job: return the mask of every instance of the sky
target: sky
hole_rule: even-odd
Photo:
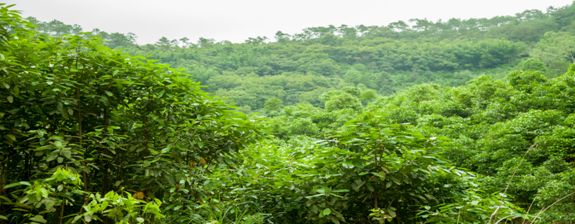
[[[201,37],[223,41],[242,42],[251,37],[263,36],[272,38],[277,31],[291,34],[298,33],[309,27],[346,24],[350,26],[361,25],[383,25],[400,20],[407,21],[411,19],[447,20],[451,18],[485,18],[504,15],[512,15],[530,9],[546,10],[549,6],[558,7],[570,4],[574,0],[345,0],[171,0],[3,0],[9,4],[16,4],[15,9],[20,10],[25,17],[31,16],[43,21],[59,20],[66,23],[80,25],[86,30],[99,29],[107,32],[136,33],[138,43],[153,43],[164,36],[170,39],[178,39],[184,37],[195,40]]]

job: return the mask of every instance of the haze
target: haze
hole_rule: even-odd
[[[275,0],[216,0],[204,1],[182,0],[166,0],[160,1],[142,0],[8,0],[8,4],[16,4],[16,9],[21,10],[24,16],[31,16],[43,21],[59,20],[69,24],[78,24],[88,31],[96,28],[109,32],[136,33],[138,43],[153,43],[163,36],[173,39],[185,37],[195,40],[201,37],[236,42],[241,42],[250,37],[264,36],[272,38],[277,31],[294,34],[308,27],[334,25],[385,25],[391,22],[416,18],[424,18],[432,20],[455,18],[480,18],[514,14],[529,9],[545,10],[549,7],[559,7],[571,4],[571,0],[460,0],[356,0],[352,1],[302,0],[279,1]]]

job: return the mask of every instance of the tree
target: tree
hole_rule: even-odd
[[[569,33],[563,32],[547,32],[543,37],[540,42],[536,45],[530,53],[531,56],[545,63],[552,73],[551,75],[555,75],[564,73],[569,64],[575,63],[575,36]]]
[[[128,213],[157,207],[156,216],[160,218],[159,204],[181,203],[182,198],[192,196],[195,167],[189,164],[206,164],[248,143],[257,134],[242,114],[230,111],[228,107],[210,98],[185,74],[166,65],[154,63],[141,57],[132,57],[104,46],[99,37],[70,35],[51,37],[26,29],[27,22],[20,19],[19,15],[1,5],[0,13],[7,35],[0,52],[5,60],[1,60],[0,81],[0,135],[2,139],[0,146],[0,191],[1,197],[0,218],[13,223],[28,221],[58,223],[68,222],[75,218],[111,220],[128,208]],[[172,198],[174,188],[185,188],[188,195]],[[126,220],[136,220],[132,213]],[[118,200],[127,202],[114,205]]]

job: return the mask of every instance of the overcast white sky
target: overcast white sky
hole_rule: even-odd
[[[153,43],[163,36],[173,39],[187,37],[194,41],[201,37],[240,42],[250,37],[265,36],[272,38],[277,30],[292,34],[308,27],[332,25],[385,25],[391,22],[416,18],[433,20],[455,18],[478,18],[502,15],[511,15],[529,9],[546,10],[549,6],[558,7],[570,4],[574,0],[347,0],[185,0],[6,0],[10,4],[16,4],[16,9],[21,10],[24,16],[32,16],[44,21],[56,19],[71,24],[78,24],[88,30],[98,28],[107,32],[136,33],[139,43]]]

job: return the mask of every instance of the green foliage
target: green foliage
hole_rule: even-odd
[[[108,46],[122,49],[133,54],[144,55],[187,70],[194,79],[208,86],[208,90],[249,112],[262,110],[267,98],[280,98],[285,106],[308,102],[320,107],[323,102],[317,102],[318,96],[326,92],[339,89],[341,85],[363,85],[384,94],[390,94],[415,84],[433,82],[445,85],[460,85],[482,74],[502,76],[521,61],[540,61],[545,68],[538,67],[544,74],[554,76],[563,72],[567,64],[572,61],[569,54],[573,47],[570,40],[573,17],[568,14],[573,10],[572,6],[557,9],[551,8],[546,11],[530,10],[511,16],[500,16],[488,19],[477,19],[438,21],[415,19],[408,23],[400,21],[384,26],[344,26],[313,27],[292,35],[279,32],[275,41],[267,41],[261,37],[247,39],[246,43],[216,42],[202,37],[194,44],[186,38],[170,40],[164,37],[156,43],[139,46],[134,43],[135,36],[131,34],[108,33],[94,29],[93,34],[100,36]],[[59,36],[65,33],[78,34],[78,25],[67,25],[57,21],[45,22],[34,20],[40,31],[52,35]],[[523,63],[519,66],[529,70],[534,66]]]
[[[324,107],[328,112],[345,109],[359,110],[361,107],[361,103],[357,96],[352,93],[347,92],[343,91],[333,91],[335,92],[330,92],[326,93],[325,99],[325,103]]]
[[[177,40],[161,39],[155,44],[135,45],[135,36],[96,30],[85,34],[78,25],[22,19],[10,6],[0,3],[0,198],[0,221],[17,223],[297,223],[572,223],[573,217],[575,142],[575,67],[573,63],[573,6],[543,11],[531,10],[512,16],[439,22],[418,19],[381,26],[312,27],[293,35],[277,32],[275,42],[258,36],[240,44],[201,39],[195,44],[184,38]],[[255,112],[249,117],[208,96],[193,79],[207,85],[205,89],[244,112]],[[133,54],[142,54],[183,69],[175,69],[139,56],[129,56],[109,47]]]
[[[157,199],[153,201],[148,202],[136,199],[129,193],[122,195],[112,191],[107,193],[103,197],[98,193],[90,195],[90,202],[83,206],[84,211],[83,214],[76,216],[73,221],[83,220],[84,222],[103,221],[99,216],[108,218],[115,223],[142,223],[146,222],[150,223],[159,222],[165,217],[160,211],[161,201]]]
[[[552,75],[560,74],[564,72],[566,67],[570,64],[575,62],[575,36],[572,34],[564,32],[547,32],[541,40],[534,48],[531,53],[533,56],[535,58],[542,61],[547,67],[551,69]]]
[[[428,223],[511,223],[515,220],[524,220],[530,218],[522,213],[521,209],[511,203],[505,194],[500,194],[486,195],[475,190],[472,189],[455,198],[456,202],[444,204],[438,207],[436,211],[427,206],[420,216],[428,218]]]
[[[24,217],[33,223],[45,223],[49,220],[60,220],[61,223],[64,218],[63,215],[66,207],[73,206],[76,202],[81,199],[84,193],[81,189],[82,183],[80,176],[76,173],[67,169],[57,168],[49,178],[35,181],[32,183],[22,181],[17,183],[6,185],[3,189],[8,189],[19,186],[27,186],[22,191],[22,196],[16,201],[12,203],[15,211],[24,211]]]
[[[66,35],[51,37],[17,26],[28,23],[19,19],[19,15],[2,6],[4,28],[12,32],[0,52],[2,56],[0,75],[0,135],[2,139],[0,146],[0,182],[2,199],[11,202],[6,206],[2,206],[0,212],[11,222],[17,223],[27,219],[38,222],[61,223],[73,215],[85,212],[84,220],[88,219],[129,223],[140,222],[149,214],[159,220],[161,200],[170,203],[170,189],[177,187],[193,190],[196,186],[181,183],[194,178],[195,164],[216,163],[221,156],[241,148],[257,135],[251,122],[243,115],[212,99],[200,90],[199,84],[190,80],[186,74],[162,64],[156,64],[140,57],[131,57],[103,46],[99,38],[89,35]],[[9,183],[32,183],[26,191],[12,190]],[[88,217],[88,213],[106,214],[99,218]],[[67,173],[58,167],[66,167],[75,172]],[[112,192],[134,192],[134,198],[128,193],[117,194]],[[88,194],[92,195],[92,201],[88,202]],[[52,177],[46,178],[54,171]]]
[[[434,156],[433,152],[438,151],[443,147],[443,143],[437,141],[435,137],[426,136],[408,125],[385,124],[385,116],[380,115],[380,111],[371,111],[363,114],[344,126],[328,141],[302,137],[292,139],[286,142],[278,140],[263,141],[246,149],[236,156],[237,164],[219,167],[207,181],[209,192],[221,192],[219,204],[231,203],[242,207],[241,211],[271,213],[268,219],[273,222],[308,223],[367,223],[371,220],[382,223],[389,222],[396,223],[422,221],[438,215],[421,215],[424,208],[434,208],[446,210],[449,203],[454,212],[465,212],[479,215],[481,219],[472,215],[467,219],[488,221],[489,216],[497,204],[506,203],[508,208],[495,216],[504,219],[510,219],[505,215],[514,214],[520,216],[519,209],[501,198],[484,198],[485,194],[475,194],[477,199],[489,201],[481,211],[471,207],[459,208],[455,203],[464,203],[456,198],[468,197],[477,185],[474,177],[463,171],[451,168],[444,162]],[[443,219],[433,218],[433,223]],[[234,220],[232,215],[228,220]]]
[[[478,200],[458,201],[430,214],[434,214],[434,220],[439,217],[447,218],[442,222],[462,222],[467,219],[472,224],[475,220],[494,221],[489,212],[493,206],[502,206],[509,209],[501,218],[508,216],[518,219],[531,219],[540,222],[549,222],[554,221],[569,222],[572,218],[565,209],[570,206],[571,191],[566,189],[572,184],[566,177],[572,172],[572,143],[573,133],[571,99],[572,74],[568,73],[552,79],[547,78],[537,71],[527,69],[510,73],[505,81],[484,77],[477,78],[464,86],[438,90],[429,86],[422,86],[411,88],[392,97],[382,100],[372,107],[386,112],[385,120],[410,122],[432,134],[448,136],[454,140],[439,152],[458,165],[487,176],[481,180],[485,183],[480,188],[485,193],[479,193]],[[462,213],[458,210],[448,212],[451,205],[456,208],[475,207],[479,213]],[[495,196],[499,193],[512,196],[502,204],[489,195]],[[530,212],[530,216],[518,215],[516,205]],[[471,194],[455,198],[462,199],[479,192],[467,192]],[[478,201],[472,205],[466,203]],[[548,196],[553,199],[543,200]],[[477,206],[483,202],[482,208]]]

